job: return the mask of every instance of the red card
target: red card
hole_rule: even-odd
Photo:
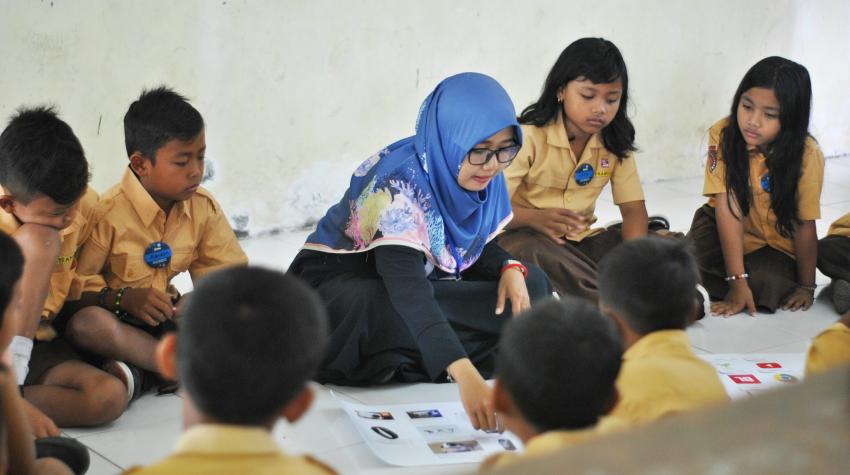
[[[757,379],[755,375],[749,374],[738,374],[734,375],[727,375],[734,383],[739,384],[760,384],[761,382]]]
[[[756,366],[762,369],[775,369],[782,368],[781,364],[777,362],[760,362],[756,364]]]

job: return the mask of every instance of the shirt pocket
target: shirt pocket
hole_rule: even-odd
[[[130,254],[114,254],[109,261],[109,272],[113,274],[128,287],[134,287],[134,284],[140,283],[151,277],[153,270],[144,261],[142,255],[134,256]]]
[[[551,188],[556,188],[562,190],[566,188],[568,179],[572,179],[572,176],[568,177],[563,174],[544,169],[542,167],[538,168],[532,166],[525,178],[526,183],[532,187]]]
[[[610,181],[611,175],[611,171],[607,169],[595,169],[593,178],[590,183],[588,183],[587,187],[600,189],[605,187]]]
[[[188,270],[192,262],[195,251],[195,247],[191,246],[175,246],[172,250],[172,257],[169,264],[169,268],[172,273],[180,273]]]

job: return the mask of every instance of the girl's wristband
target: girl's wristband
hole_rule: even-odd
[[[724,281],[729,282],[739,280],[744,280],[749,278],[749,274],[747,272],[737,275],[732,275],[724,277]]]

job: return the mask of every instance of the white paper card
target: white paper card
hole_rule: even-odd
[[[360,434],[377,457],[389,464],[400,466],[420,466],[465,463],[479,463],[492,454],[508,451],[521,452],[524,448],[520,440],[512,433],[487,433],[473,428],[460,402],[451,402],[370,406],[348,402],[334,392],[337,400],[351,419]]]

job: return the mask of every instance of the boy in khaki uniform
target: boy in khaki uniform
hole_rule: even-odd
[[[850,212],[837,220],[830,226],[827,236],[818,241],[818,261],[817,266],[820,271],[832,279],[832,284],[821,294],[830,296],[837,312],[842,315],[850,311]]]
[[[70,127],[49,108],[37,107],[18,111],[0,137],[0,231],[12,236],[24,252],[26,264],[21,286],[21,299],[15,310],[16,335],[11,346],[18,384],[23,386],[24,405],[36,436],[58,435],[58,427],[99,425],[116,419],[126,407],[125,389],[120,380],[81,361],[76,352],[62,336],[65,318],[60,311],[67,296],[78,291],[72,288],[78,247],[91,230],[90,216],[98,195],[86,185],[89,179],[88,166],[81,146]]]
[[[104,193],[94,212],[95,227],[80,251],[77,272],[83,294],[76,308],[82,308],[69,319],[67,334],[70,340],[81,347],[109,359],[130,363],[129,367],[122,364],[135,389],[138,373],[133,366],[155,372],[154,349],[163,331],[174,327],[181,299],[169,281],[182,271],[189,271],[194,281],[217,269],[247,263],[247,259],[220,207],[208,192],[199,186],[204,170],[205,138],[203,118],[183,97],[164,87],[143,92],[124,117],[126,146],[130,163],[119,183]]]
[[[540,456],[566,448],[627,426],[615,418],[599,418],[611,410],[618,400],[615,382],[621,364],[622,343],[614,323],[602,315],[590,302],[574,297],[567,297],[561,300],[551,300],[534,307],[526,316],[510,321],[502,334],[496,368],[497,374],[493,394],[493,405],[504,428],[510,430],[523,440],[526,449],[521,457],[510,451],[490,457],[482,463],[481,470],[508,465],[521,459]]]
[[[620,400],[611,414],[633,425],[648,423],[669,415],[729,400],[714,368],[694,354],[684,328],[699,310],[693,296],[698,277],[698,268],[685,243],[653,236],[624,243],[609,253],[599,265],[600,309],[615,320],[623,335],[626,350],[617,383]]]
[[[324,355],[327,325],[324,307],[317,293],[295,277],[267,269],[238,267],[219,271],[201,281],[186,305],[178,334],[169,333],[158,346],[157,359],[161,373],[168,378],[176,378],[184,389],[184,432],[174,453],[163,460],[145,468],[132,469],[128,472],[139,475],[168,474],[333,474],[334,470],[307,456],[291,456],[283,453],[269,433],[280,417],[294,423],[309,409],[314,397],[309,381],[316,371]]]

